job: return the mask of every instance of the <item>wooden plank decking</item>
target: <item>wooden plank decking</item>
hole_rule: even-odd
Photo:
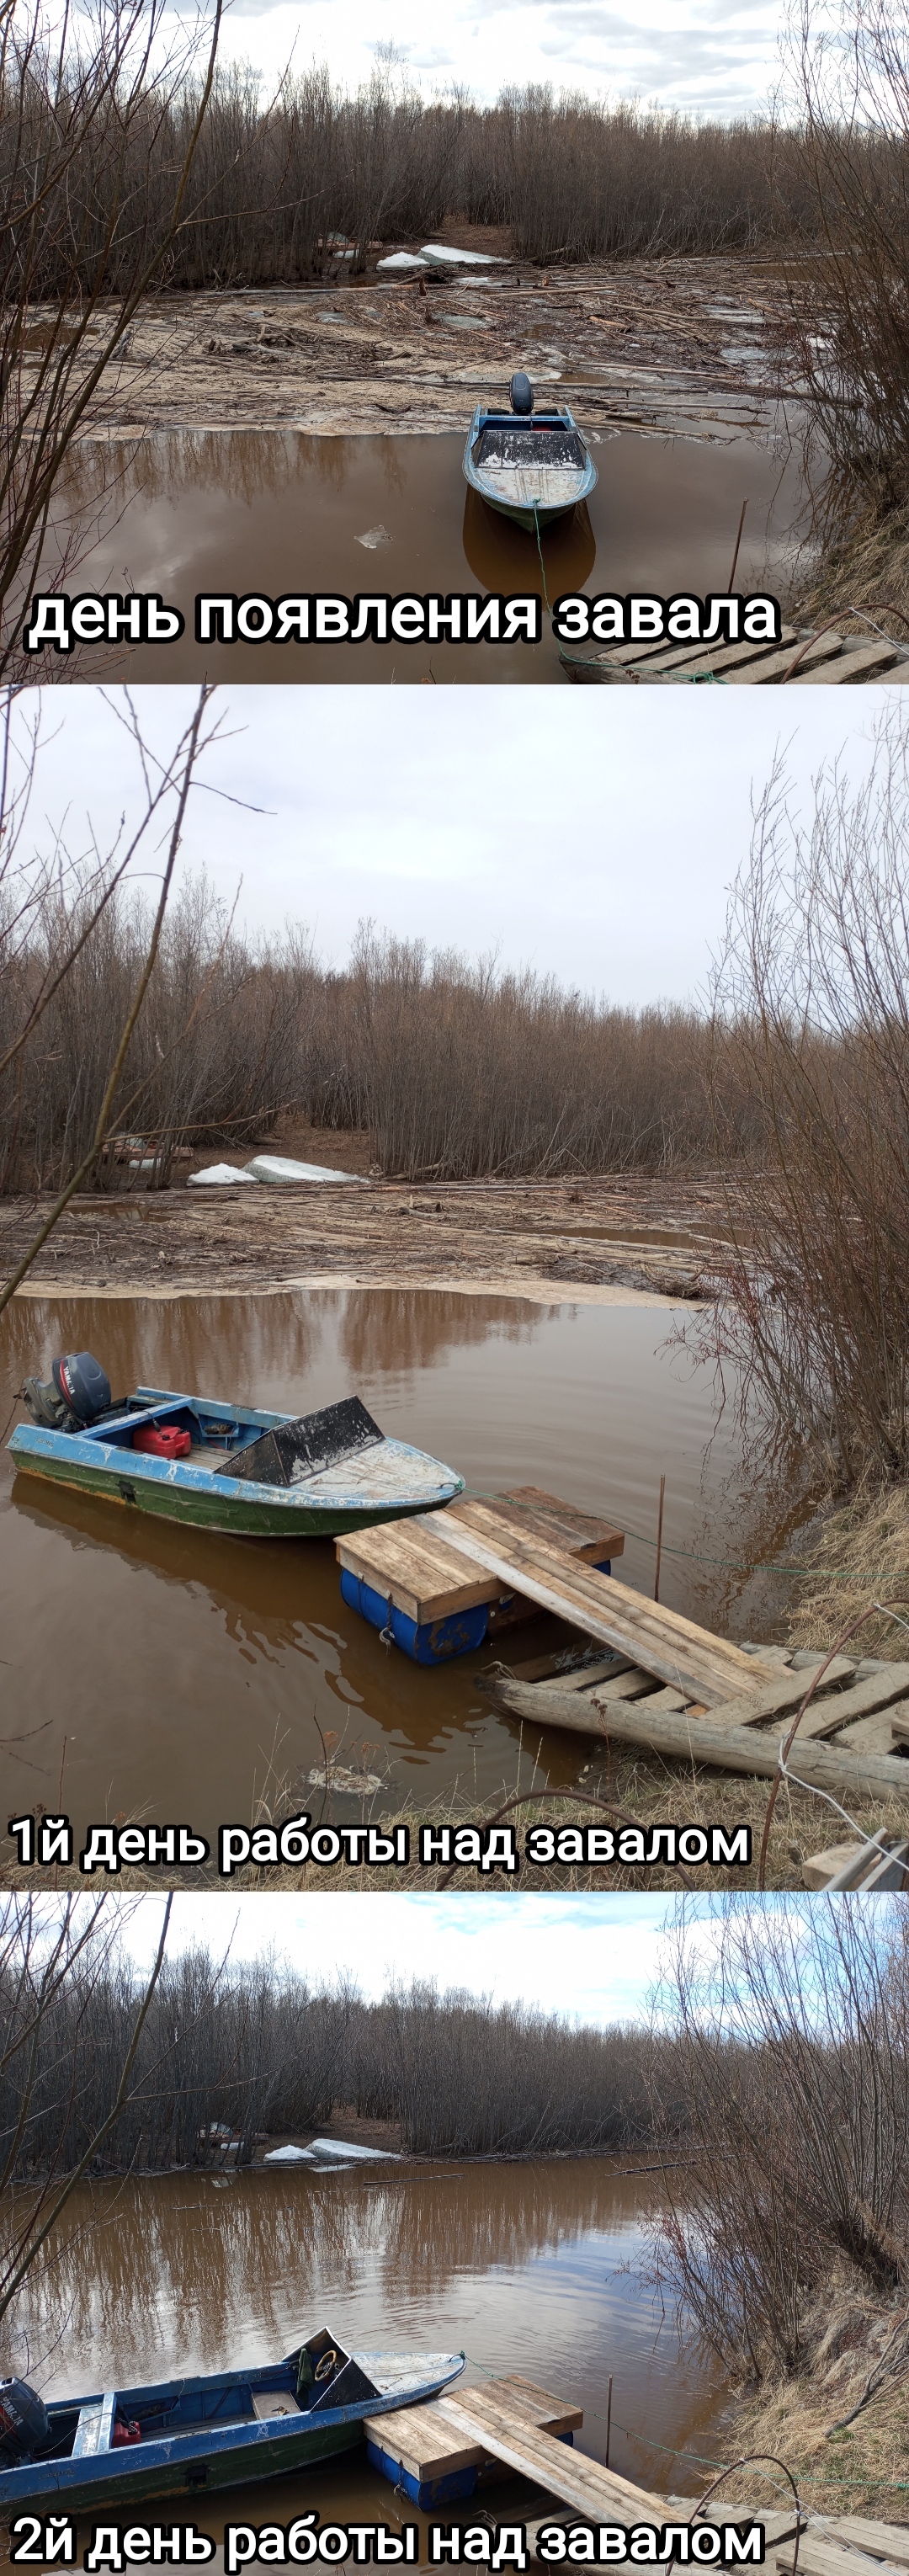
[[[516,1521],[519,1517],[505,1504],[462,1499],[444,1515],[446,1545],[499,1576],[503,1586],[521,1593],[610,1648],[632,1657],[646,1672],[708,1706],[773,1681],[772,1668],[661,1605],[652,1603],[611,1577],[579,1564]],[[416,1528],[424,1528],[433,1515],[416,1516]]]
[[[421,1626],[486,1602],[498,1603],[504,1590],[516,1590],[478,1561],[465,1562],[463,1548],[450,1545],[447,1537],[460,1506],[454,1503],[445,1512],[386,1524],[339,1538],[335,1543],[338,1562]],[[555,1544],[565,1556],[589,1563],[618,1558],[624,1550],[624,1533],[609,1521],[583,1512],[530,1485],[495,1500],[496,1521]]]
[[[582,2409],[570,2406],[518,2376],[452,2391],[431,2405],[377,2417],[366,2425],[367,2435],[427,2477],[497,2460],[557,2500],[555,2512],[526,2519],[527,2544],[532,2557],[543,2521],[607,2521],[630,2529],[635,2523],[756,2521],[763,2526],[766,2562],[773,2576],[792,2576],[797,2518],[795,2505],[748,2508],[717,2495],[702,2509],[698,2498],[650,2492],[557,2439],[557,2435],[583,2423]],[[804,2512],[798,2554],[800,2576],[906,2576],[909,2569],[909,2529],[855,2516],[823,2516]],[[464,2504],[452,2517],[471,2519],[477,2509],[472,2502]]]
[[[668,648],[665,639],[648,644],[590,646],[577,653],[560,649],[560,660],[574,680],[590,684],[689,684],[696,681],[717,682],[727,685],[842,685],[884,681],[885,685],[909,685],[909,648],[870,631],[867,636],[843,635],[833,629],[815,635],[788,625],[783,627],[780,645],[747,642],[709,647],[690,643]]]
[[[461,1497],[447,1509],[339,1537],[334,1543],[339,1563],[420,1625],[507,1593],[552,1613],[682,1695],[705,1706],[756,1691],[775,1680],[774,1668],[596,1570],[595,1559],[618,1556],[624,1543],[621,1531],[529,1486],[485,1501]]]
[[[501,1665],[482,1676],[480,1687],[493,1703],[527,1724],[540,1724],[635,1745],[639,1749],[686,1763],[698,1762],[734,1773],[771,1778],[777,1771],[779,1746],[805,1693],[811,1672],[781,1664],[774,1682],[709,1709],[668,1690],[618,1688],[581,1673],[570,1678],[581,1686],[567,1689],[558,1682],[521,1683]],[[832,1790],[891,1792],[909,1802],[909,1767],[897,1729],[909,1703],[909,1664],[891,1662],[857,1680],[855,1663],[841,1656],[829,1664],[816,1698],[802,1720],[787,1764],[794,1778]],[[902,1886],[901,1868],[887,1854],[880,1866],[897,1870],[892,1883]]]
[[[413,2407],[367,2420],[366,2435],[412,2473],[428,2480],[468,2467],[499,2463],[554,2498],[563,2511],[548,2514],[548,2520],[586,2519],[611,2522],[629,2530],[637,2522],[693,2521],[702,2518],[697,2497],[671,2499],[643,2488],[556,2438],[583,2423],[582,2410],[554,2397],[518,2375],[451,2392],[428,2406]],[[784,2543],[796,2532],[795,2510],[771,2508],[754,2516],[764,2525],[766,2550]],[[719,2522],[746,2518],[742,2506],[708,2505],[704,2518]],[[526,2525],[531,2553],[542,2516]],[[459,2510],[469,2518],[477,2508],[467,2503]],[[840,2571],[820,2571],[820,2576],[844,2576]]]
[[[754,1652],[737,1647],[596,1570],[596,1558],[619,1554],[622,1533],[533,1486],[485,1500],[463,1497],[446,1509],[337,1539],[338,1560],[420,1623],[486,1600],[490,1605],[491,1635],[505,1595],[514,1602],[501,1623],[543,1609],[609,1652],[565,1671],[566,1651],[532,1659],[514,1673],[501,1664],[482,1673],[480,1687],[493,1704],[526,1723],[634,1745],[659,1756],[767,1778],[777,1771],[779,1746],[807,1689],[811,1660],[777,1646]],[[909,1664],[839,1657],[830,1662],[800,1726],[788,1768],[807,1784],[836,1790],[889,1792],[909,1801]],[[870,1855],[882,1886],[905,1885],[903,1852]]]
[[[485,2464],[492,2456],[478,2429],[470,2436],[455,2419],[448,2399],[444,2398],[366,2419],[365,2434],[421,2482],[440,2479],[457,2469]],[[507,2407],[530,2431],[537,2430],[553,2438],[583,2425],[583,2409],[551,2395],[523,2377],[514,2376],[495,2383],[496,2388],[507,2392]]]

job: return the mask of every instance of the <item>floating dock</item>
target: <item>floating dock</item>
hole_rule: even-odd
[[[338,1539],[335,1552],[342,1569],[341,1587],[343,1599],[416,1661],[433,1665],[472,1650],[489,1638],[536,1615],[536,1606],[510,1577],[478,1560],[473,1549],[466,1564],[451,1510],[388,1523]],[[509,1538],[533,1535],[558,1550],[561,1561],[590,1564],[608,1577],[613,1560],[624,1550],[624,1534],[609,1522],[581,1512],[536,1487],[528,1485],[496,1498],[492,1506],[495,1534],[507,1553]]]
[[[557,2398],[519,2375],[456,2391],[430,2404],[366,2420],[369,2459],[410,2500],[433,2510],[457,2496],[466,2500],[486,2471],[512,2472],[553,2498],[562,2511],[522,2515],[531,2549],[543,2521],[585,2519],[630,2528],[637,2523],[751,2520],[752,2514],[740,2506],[713,2505],[701,2518],[697,2497],[669,2499],[640,2487],[572,2447],[572,2433],[583,2425],[583,2410]],[[798,2520],[796,2511],[787,2509],[755,2513],[765,2529],[765,2549],[795,2538]],[[805,2576],[834,2576],[834,2572],[810,2569]],[[856,2576],[856,2571],[837,2570],[835,2576]]]
[[[778,1773],[779,1751],[815,1672],[827,1665],[786,1761],[792,1780],[840,1794],[890,1794],[909,1802],[909,1662],[792,1653],[781,1646],[739,1647],[625,1586],[610,1571],[625,1542],[621,1532],[534,1486],[482,1500],[461,1496],[446,1509],[338,1538],[344,1599],[420,1662],[439,1664],[545,1612],[555,1615],[578,1639],[533,1660],[486,1667],[477,1678],[484,1697],[518,1721],[599,1739],[605,1751],[610,1739],[671,1760],[770,1779]],[[899,1889],[909,1884],[909,1844],[894,1834],[879,1849],[837,1848],[838,1878],[823,1867],[810,1883]]]
[[[427,2511],[472,2495],[481,2474],[493,2464],[496,2456],[485,2436],[494,2414],[493,2398],[502,2404],[528,2442],[539,2436],[563,2446],[583,2423],[583,2410],[546,2393],[529,2380],[519,2376],[495,2382],[488,2406],[477,2420],[440,2400],[366,2420],[365,2428],[370,2461],[414,2502]],[[465,2398],[485,2400],[490,2391],[464,2391]]]
[[[484,1500],[461,1497],[444,1511],[419,1515],[337,1539],[344,1598],[400,1643],[394,1612],[418,1631],[468,1619],[472,1609],[482,1609],[486,1626],[468,1642],[474,1646],[504,1627],[546,1610],[608,1649],[611,1657],[631,1658],[645,1673],[707,1707],[774,1679],[770,1668],[702,1628],[619,1583],[609,1569],[625,1543],[622,1533],[533,1486]],[[441,1660],[468,1647],[440,1637],[437,1651],[418,1659]]]
[[[537,2560],[539,2531],[556,2521],[568,2527],[576,2520],[630,2527],[639,2523],[757,2523],[763,2528],[765,2561],[774,2576],[796,2576],[795,2542],[798,2535],[797,2576],[909,2576],[909,2529],[861,2517],[799,2513],[791,2499],[781,2507],[751,2508],[723,2499],[722,2490],[702,2508],[698,2498],[649,2492],[571,2446],[573,2432],[583,2424],[582,2410],[555,2397],[519,2375],[459,2389],[428,2405],[366,2421],[370,2460],[412,2501],[425,2502],[430,2511],[450,2500],[452,2479],[463,2478],[457,2494],[467,2498],[486,2471],[511,2471],[554,2499],[554,2509],[522,2508],[518,2516],[526,2531],[529,2555]]]

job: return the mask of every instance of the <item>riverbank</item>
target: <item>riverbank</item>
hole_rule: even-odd
[[[866,606],[881,629],[902,639],[909,633],[909,508],[882,504],[869,504],[822,560],[819,575],[798,605],[799,611],[813,626],[849,613],[855,604]],[[869,617],[860,622],[867,634],[871,629]]]
[[[655,1829],[723,1829],[728,1836],[747,1826],[751,1835],[752,1859],[725,1870],[711,1868],[708,1879],[739,1891],[757,1887],[759,1857],[771,1783],[693,1766],[689,1769],[614,1746],[610,1766],[579,1762],[578,1788],[536,1794],[504,1791],[500,1805],[480,1810],[462,1794],[424,1809],[375,1796],[365,1803],[362,1819],[386,1834],[406,1825],[411,1858],[393,1867],[348,1862],[341,1853],[331,1869],[313,1862],[279,1868],[249,1864],[232,1871],[230,1893],[269,1892],[336,1894],[388,1892],[407,1893],[464,1893],[699,1892],[703,1873],[660,1859],[646,1867],[620,1861],[599,1865],[578,1859],[537,1863],[525,1857],[525,1838],[531,1828],[580,1829],[612,1825],[616,1833],[639,1826],[647,1844]],[[778,1794],[769,1838],[764,1883],[769,1891],[803,1889],[809,1857],[842,1839],[846,1830],[815,1795],[786,1781]],[[514,1829],[519,1865],[514,1873],[419,1859],[421,1830],[481,1826],[494,1816]],[[850,1797],[850,1817],[861,1833],[906,1833],[909,1822],[909,1792],[905,1798]],[[190,1892],[224,1887],[213,1860],[192,1870],[168,1867],[168,1884]],[[117,1883],[123,1891],[159,1890],[160,1870],[128,1866],[119,1869]],[[545,1765],[545,1744],[515,1746],[515,1774]],[[11,1857],[0,1864],[0,1886],[23,1886],[27,1876]],[[54,1883],[61,1890],[84,1888],[86,1881],[75,1868],[54,1870]],[[306,1789],[307,1809],[317,1823],[322,1805],[318,1784]],[[277,1802],[272,1809],[276,1819],[301,1812],[302,1794],[293,1805]],[[322,1827],[333,1823],[331,1798],[322,1811]],[[350,1824],[349,1800],[344,1800],[344,1825]]]
[[[739,2452],[771,2453],[786,2460],[807,2510],[813,2514],[856,2514],[905,2526],[909,2521],[909,2482],[905,2471],[909,2447],[909,2378],[906,2373],[907,2324],[904,2291],[874,2303],[857,2293],[853,2282],[840,2281],[818,2302],[807,2323],[805,2367],[801,2373],[739,2400],[733,2418],[735,2444]],[[741,2471],[724,2485],[723,2496],[755,2495],[755,2469]],[[872,2394],[851,2423],[843,2424],[871,2382]]]
[[[904,1656],[909,1599],[906,1569],[909,1558],[909,1486],[895,1485],[862,1487],[850,1496],[831,1498],[795,1542],[794,1554],[804,1554],[806,1573],[790,1623],[790,1642],[818,1651],[832,1646],[850,1623],[862,1618],[853,1652],[898,1660]],[[881,1616],[876,1607],[881,1599],[894,1601],[897,1617]]]
[[[643,1296],[660,1302],[696,1299],[722,1232],[725,1198],[716,1176],[670,1178],[638,1174],[564,1180],[412,1185],[364,1173],[359,1186],[330,1182],[287,1188],[255,1186],[83,1195],[73,1200],[24,1281],[22,1293],[134,1295],[270,1294],[292,1287],[327,1285],[424,1286],[557,1298],[567,1291],[602,1302]],[[266,1149],[362,1174],[365,1141],[329,1131],[299,1131]],[[14,1270],[51,1203],[49,1196],[0,1202],[2,1267]]]

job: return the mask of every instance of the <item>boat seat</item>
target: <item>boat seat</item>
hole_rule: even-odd
[[[111,2449],[116,2403],[116,2392],[108,2392],[99,2398],[94,2399],[81,2407],[71,2456],[75,2458],[98,2455]]]
[[[295,2397],[286,2389],[252,2391],[253,2412],[257,2420],[264,2422],[280,2417],[302,2414],[302,2410]]]

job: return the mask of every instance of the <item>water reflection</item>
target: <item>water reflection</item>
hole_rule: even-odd
[[[330,1542],[244,1541],[144,1520],[104,1503],[16,1477],[6,1451],[0,1453],[0,1611],[5,1743],[0,1791],[13,1813],[25,1795],[52,1805],[64,1761],[66,1804],[78,1827],[109,1815],[180,1816],[210,1836],[228,1814],[245,1819],[271,1768],[307,1803],[309,1771],[322,1760],[318,1728],[339,1754],[384,1777],[383,1810],[447,1793],[457,1783],[483,1801],[514,1785],[519,1730],[482,1701],[476,1682],[491,1647],[430,1672],[383,1648],[376,1634],[343,1605]],[[714,1435],[713,1388],[665,1348],[671,1317],[645,1308],[550,1306],[449,1291],[353,1289],[256,1298],[16,1300],[0,1323],[0,1420],[10,1412],[21,1380],[66,1348],[94,1348],[118,1391],[140,1382],[304,1412],[356,1390],[383,1427],[453,1463],[479,1493],[533,1483],[614,1520],[630,1534],[621,1572],[649,1593],[660,1473],[668,1478],[661,1597],[687,1614],[741,1636],[728,1560],[744,1556],[758,1502],[742,1461],[733,1402]],[[576,1779],[584,1745],[550,1731],[541,1755],[552,1786]]]
[[[507,594],[531,590],[543,597],[543,574],[534,538],[488,507],[476,492],[468,488],[464,511],[463,546],[467,563],[485,590]],[[585,503],[541,535],[545,585],[550,599],[582,589],[592,573],[596,555],[596,540]]]
[[[178,430],[146,436],[137,445],[82,442],[70,455],[60,489],[57,543],[70,542],[73,521],[82,519],[86,540],[79,564],[79,588],[159,590],[183,611],[187,630],[162,659],[161,647],[78,646],[74,675],[186,680],[200,673],[257,681],[476,681],[568,685],[548,619],[541,644],[377,643],[195,644],[195,594],[325,592],[350,598],[379,588],[392,594],[458,593],[473,585],[522,592],[538,582],[539,562],[534,539],[465,501],[461,465],[464,433],[319,436],[287,427],[267,430]],[[741,587],[780,587],[788,578],[803,495],[797,460],[776,455],[772,438],[731,430],[713,440],[622,432],[600,437],[600,479],[588,509],[544,541],[550,598],[572,588],[698,594],[724,590],[744,491],[750,502],[738,568]],[[380,520],[388,532],[378,583],[375,561],[357,540]]]
[[[454,1351],[487,1344],[491,1335],[515,1349],[529,1350],[560,1311],[557,1305],[542,1306],[503,1297],[466,1295],[439,1289],[417,1296],[411,1289],[376,1289],[367,1296],[347,1301],[339,1338],[340,1348],[351,1375],[359,1378],[390,1374],[398,1375],[442,1364]]]
[[[722,2396],[714,2371],[694,2354],[681,2357],[639,2278],[644,2198],[651,2186],[618,2178],[606,2158],[533,2164],[411,2167],[388,2179],[256,2171],[230,2179],[185,2175],[132,2180],[80,2191],[64,2213],[53,2254],[30,2279],[19,2323],[23,2346],[55,2397],[96,2385],[102,2353],[104,2385],[263,2361],[290,2347],[303,2329],[327,2319],[350,2344],[467,2349],[471,2370],[526,2371],[585,2407],[582,2449],[603,2457],[608,2376],[616,2377],[612,2462],[622,2472],[662,2487],[687,2483],[676,2449],[709,2450]]]

